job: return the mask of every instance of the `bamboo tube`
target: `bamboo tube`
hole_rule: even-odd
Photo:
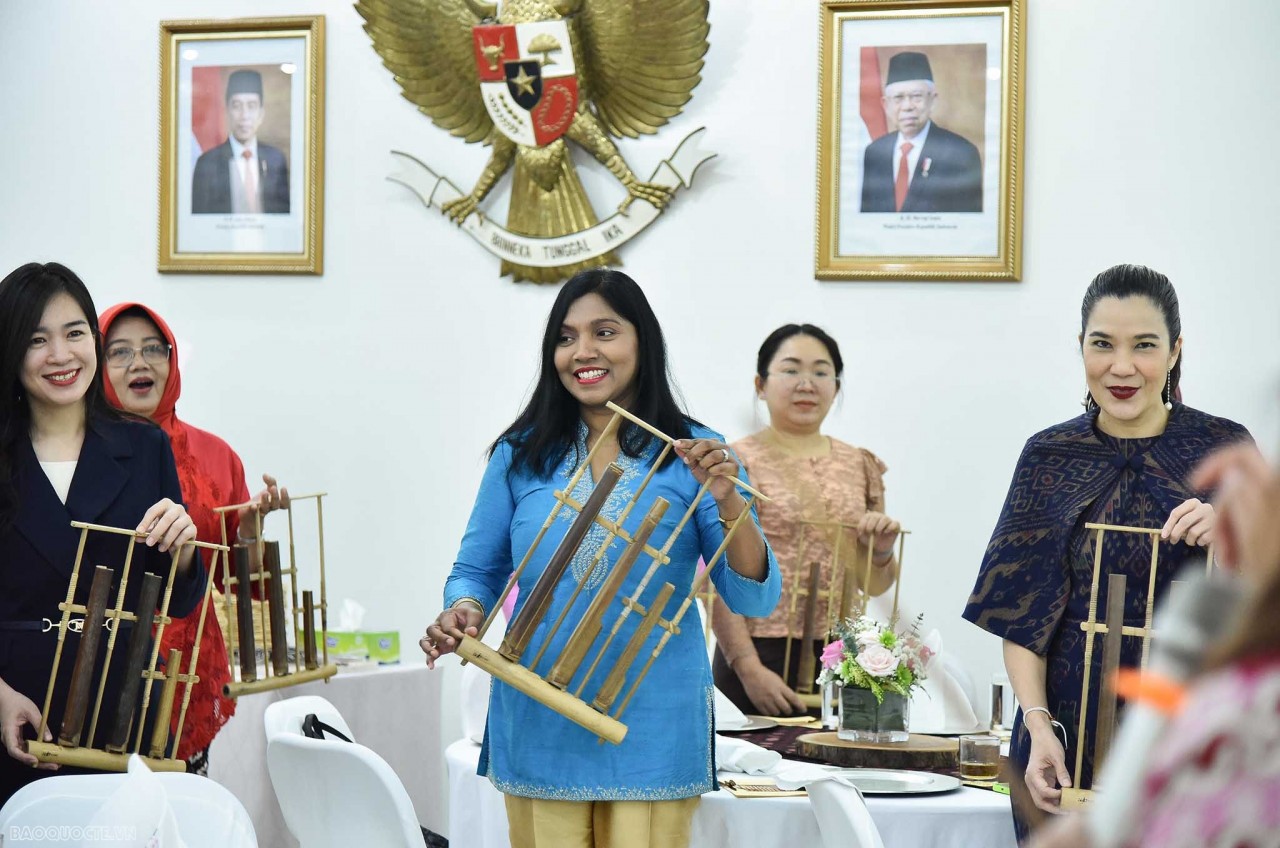
[[[147,650],[151,639],[151,628],[163,581],[160,576],[152,573],[144,573],[136,613],[136,618],[126,654],[125,674],[116,711],[105,748],[108,752],[125,753],[130,728],[141,685]]]
[[[49,727],[49,714],[53,692],[58,676],[58,672],[70,619],[89,528],[79,528],[81,532],[76,555],[65,601],[60,606],[62,614],[58,627],[57,642],[52,666],[42,709],[40,726],[37,732],[37,739],[43,739]]]
[[[107,599],[114,571],[104,566],[96,566],[92,581],[82,633],[73,670],[70,689],[58,739],[59,744],[64,747],[79,747],[100,640]]]
[[[250,560],[249,545],[238,543],[232,547],[235,575],[236,617],[238,634],[240,679],[244,681],[257,680],[256,661],[256,642],[254,636],[252,586],[250,575]]]
[[[135,754],[123,753],[115,753],[84,747],[64,748],[56,744],[31,741],[27,743],[28,751],[41,762],[106,772],[126,772],[129,758]],[[175,759],[161,759],[142,756],[142,760],[152,771],[175,772],[186,772],[187,765],[184,761]]]
[[[590,466],[595,455],[602,445],[610,441],[618,428],[620,419],[616,414],[610,420],[566,485],[563,493],[564,499],[558,498],[533,541],[509,579],[503,591],[488,614],[478,633],[479,637],[483,638],[528,564],[545,534],[553,524],[559,512],[564,506],[568,496],[575,489],[582,477]]]
[[[188,675],[183,692],[183,698],[173,739],[173,745],[175,752],[179,749],[188,708],[191,700],[193,686],[200,681],[197,672],[202,639],[209,609],[213,603],[214,576],[220,556],[229,556],[229,549],[214,550],[206,578],[204,596],[201,603],[195,636],[189,660]]]
[[[1160,536],[1151,535],[1152,546],[1144,623],[1144,631],[1150,635],[1153,625],[1154,604],[1155,598]],[[1148,662],[1150,645],[1149,635],[1143,636],[1140,668],[1145,670]]]
[[[622,742],[627,732],[626,726],[615,720],[594,710],[576,698],[551,685],[524,666],[507,661],[494,650],[473,637],[464,636],[456,649],[458,654],[514,688],[603,739],[617,744]]]
[[[820,590],[821,574],[821,562],[815,559],[810,564],[809,584],[804,613],[802,642],[800,651],[799,668],[795,692],[808,693],[812,691],[813,680],[815,680],[813,642],[817,639],[816,628],[817,604]]]
[[[593,706],[606,714],[621,691],[627,672],[639,653],[650,633],[658,622],[665,605],[675,590],[671,583],[664,583],[642,620],[638,625],[621,656],[608,675],[593,700]]]
[[[315,610],[312,590],[303,590],[304,645],[303,649],[305,669],[309,671],[314,670],[318,667],[315,635],[314,616]]]
[[[834,538],[832,548],[831,575],[830,591],[827,607],[827,623],[826,634],[829,635],[835,632],[838,621],[842,621],[847,615],[848,570],[840,559],[841,548],[845,533],[844,527],[840,525],[833,529]]]
[[[243,682],[232,681],[223,686],[223,692],[226,697],[234,698],[266,691],[272,691],[303,683],[329,679],[337,673],[337,665],[327,664],[308,670],[295,671],[287,675],[260,679],[255,681]]]
[[[1125,599],[1127,582],[1125,574],[1109,574],[1106,618],[1107,630],[1103,643],[1101,684],[1098,712],[1093,743],[1094,751],[1094,773],[1100,771],[1109,751],[1115,726],[1117,705],[1113,682],[1120,663],[1125,610]],[[1084,742],[1082,738],[1079,743],[1083,748]]]
[[[160,702],[152,732],[149,755],[154,758],[165,758],[173,705],[180,672],[182,653],[179,649],[171,649],[168,656]]]
[[[86,747],[93,747],[96,736],[98,721],[114,651],[116,641],[122,621],[135,621],[133,614],[124,612],[123,608],[136,542],[135,537],[129,539],[115,603],[111,610],[111,619],[115,624],[108,624],[109,631],[106,649],[89,727]]]
[[[1086,634],[1084,658],[1082,692],[1076,749],[1076,761],[1072,784],[1073,788],[1082,789],[1080,785],[1082,776],[1085,732],[1088,709],[1088,697],[1094,641],[1094,633],[1091,628]],[[1092,582],[1087,620],[1091,624],[1097,624],[1097,601],[1102,559],[1104,534],[1107,528],[1099,525],[1096,529],[1095,551]]]
[[[322,500],[322,496],[316,496],[318,545],[318,559],[320,583],[320,600],[321,634],[319,649],[321,654],[322,665],[328,665],[328,658],[327,597],[325,559]]]
[[[264,565],[269,574],[270,585],[269,594],[269,608],[271,641],[270,648],[272,669],[276,676],[288,675],[286,632],[287,634],[279,543],[274,540],[264,544]]]
[[[784,646],[783,669],[782,678],[785,683],[790,678],[791,654],[794,639],[793,631],[796,615],[796,610],[801,592],[802,578],[801,569],[796,569],[793,575],[786,621],[786,636]],[[804,525],[801,525],[797,561],[803,563],[806,546],[806,538],[804,532]]]
[[[551,602],[555,589],[571,560],[622,474],[621,467],[612,463],[601,477],[583,509],[574,520],[514,619],[498,650],[500,654],[512,662],[518,662]]]
[[[628,546],[614,565],[608,577],[574,630],[547,677],[549,683],[562,689],[566,688],[584,660],[591,644],[597,638],[603,627],[603,617],[608,607],[612,604],[626,577],[652,533],[661,521],[670,504],[664,498],[657,498]]]

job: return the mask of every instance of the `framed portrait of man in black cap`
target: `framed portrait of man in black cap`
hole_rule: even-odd
[[[162,24],[161,207],[159,270],[164,271],[320,273],[322,269],[323,127],[323,18],[312,17],[209,22],[166,22]]]
[[[824,0],[822,6],[817,221],[815,275],[822,279],[1016,280],[1020,277],[1023,0],[921,2],[917,0]]]

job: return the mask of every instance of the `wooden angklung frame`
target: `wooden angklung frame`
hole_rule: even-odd
[[[49,624],[59,632],[36,739],[42,739],[50,724],[50,710],[68,631],[81,632],[66,703],[54,742],[30,741],[27,748],[39,761],[105,771],[126,771],[130,754],[139,754],[153,771],[186,771],[186,762],[173,756],[180,743],[193,685],[199,681],[196,669],[213,583],[213,568],[207,571],[194,643],[189,658],[177,650],[170,651],[163,671],[157,670],[159,645],[169,621],[168,610],[180,555],[187,546],[211,551],[214,568],[227,552],[227,546],[193,541],[172,549],[169,570],[165,577],[145,571],[134,612],[123,609],[137,542],[148,534],[133,530],[72,521],[81,534],[60,621]],[[103,565],[95,565],[86,604],[75,603],[87,537],[92,531],[129,537],[114,603],[109,598],[114,569]],[[99,728],[107,679],[115,670],[112,661],[122,621],[131,624],[122,679],[113,712]],[[174,734],[169,736],[178,682],[184,685]],[[154,684],[163,683],[156,708],[151,714]],[[105,650],[101,648],[102,630],[107,630]],[[84,722],[92,703],[87,732]]]
[[[282,564],[278,542],[263,539],[261,514],[255,510],[255,541],[227,546],[230,552],[223,564],[224,609],[227,621],[237,623],[225,633],[232,679],[223,689],[228,698],[332,677],[338,668],[329,662],[327,642],[327,607],[323,518],[323,499],[327,493],[291,496],[287,509],[288,566]],[[313,590],[299,590],[293,508],[303,501],[314,501],[316,506],[320,631],[315,630],[316,605]],[[251,502],[215,508],[220,520],[223,545],[228,545],[227,514],[255,505]],[[264,665],[258,668],[256,639],[253,622],[255,605],[258,619],[262,624]],[[290,662],[287,643],[290,630],[299,640]],[[250,545],[257,546],[259,567],[251,572]],[[289,604],[286,611],[285,579]]]
[[[793,642],[798,638],[801,642],[795,691],[808,707],[819,707],[822,697],[816,686],[817,669],[813,648],[814,641],[826,642],[836,633],[838,623],[850,617],[853,612],[865,613],[871,597],[866,590],[870,585],[874,567],[874,544],[865,544],[865,557],[860,561],[856,554],[842,557],[846,533],[856,533],[857,525],[835,521],[801,520],[797,560],[803,567],[808,538],[814,532],[834,535],[829,572],[831,582],[824,588],[821,584],[822,561],[816,559],[809,563],[807,572],[802,566],[794,575],[786,596],[788,631],[785,646],[783,680],[789,680]],[[900,582],[907,530],[899,530],[891,621],[897,618]],[[824,597],[827,602],[827,614],[824,621],[818,621],[817,606]],[[793,628],[798,607],[803,614],[799,638],[795,636]]]
[[[745,494],[746,506],[741,515],[727,526],[723,540],[672,615],[663,615],[676,587],[665,582],[647,608],[639,601],[660,568],[670,561],[669,552],[709,490],[711,477],[700,489],[660,549],[648,544],[670,504],[658,497],[633,535],[622,527],[652,479],[674,449],[674,439],[610,402],[614,416],[562,491],[555,492],[556,502],[476,637],[463,636],[456,653],[506,683],[606,741],[620,744],[628,730],[621,720],[629,702],[700,593],[742,523],[751,521],[754,502],[768,499],[738,479],[729,478]],[[599,446],[610,441],[625,419],[651,434],[664,444],[630,499],[612,521],[600,512],[621,476],[622,470],[614,463],[603,473],[585,504],[576,502],[571,494],[590,466]],[[496,651],[483,643],[482,638],[562,509],[577,513]],[[575,584],[564,611],[546,632],[542,648],[528,661],[530,639],[546,615],[553,595],[594,524],[605,530],[605,538],[593,552],[587,570]],[[534,672],[590,576],[601,566],[609,572],[544,678]],[[612,668],[600,668],[600,662],[633,613],[640,621]],[[643,554],[651,562],[630,595],[616,600],[629,573]],[[598,672],[604,679],[589,704],[581,694]],[[610,565],[604,557],[616,538],[627,545]],[[572,682],[592,654],[587,670],[571,692]],[[631,673],[644,652],[648,657],[638,672]]]
[[[1087,621],[1080,623],[1085,635],[1084,670],[1071,787],[1062,788],[1061,807],[1065,810],[1081,809],[1092,803],[1094,790],[1082,786],[1084,753],[1088,744],[1093,746],[1093,775],[1099,775],[1115,736],[1117,717],[1117,697],[1113,684],[1119,669],[1123,637],[1141,638],[1140,668],[1145,670],[1148,662],[1151,641],[1161,536],[1161,530],[1117,525],[1086,523],[1085,528],[1095,532],[1093,572]],[[1127,578],[1124,574],[1108,574],[1108,594],[1104,623],[1098,620],[1098,599],[1101,576],[1104,537],[1107,532],[1146,534],[1152,541],[1144,620],[1141,628],[1124,625]],[[1086,740],[1095,638],[1099,635],[1103,636],[1101,679],[1093,685],[1100,685],[1096,726],[1091,739]],[[1214,551],[1210,545],[1206,568],[1213,569]],[[1173,589],[1183,584],[1175,583]]]

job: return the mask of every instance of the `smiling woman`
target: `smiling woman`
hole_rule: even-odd
[[[82,540],[72,521],[136,529],[149,535],[133,556],[134,567],[167,576],[171,559],[165,552],[196,537],[195,525],[185,511],[169,441],[159,429],[140,421],[122,419],[105,401],[99,373],[100,352],[96,310],[84,283],[64,265],[29,263],[0,281],[0,500],[0,743],[0,805],[21,786],[50,773],[53,766],[38,763],[26,747],[42,720],[34,699],[45,699],[56,646],[63,639],[79,642],[79,634],[54,632],[44,623],[59,619],[79,541],[86,563],[123,563],[127,541],[123,535],[99,533]],[[204,584],[190,568],[192,547],[183,551],[169,607],[172,614],[185,615],[198,603]],[[62,663],[48,704],[50,725],[60,723],[70,685],[72,663]],[[128,581],[123,608],[136,612],[141,580]],[[109,674],[103,704],[112,704],[121,682],[116,672]],[[74,601],[85,604],[90,582],[82,580]]]
[[[1177,295],[1166,276],[1142,266],[1120,264],[1096,276],[1082,302],[1080,341],[1088,392],[1086,413],[1029,438],[1018,462],[1005,506],[988,547],[964,617],[1003,639],[1006,669],[1021,708],[1015,719],[1010,757],[1026,777],[1012,788],[1044,811],[1057,810],[1063,787],[1071,786],[1066,751],[1085,746],[1080,790],[1092,784],[1092,724],[1098,714],[1096,686],[1091,692],[1084,740],[1076,738],[1085,670],[1082,624],[1088,617],[1091,600],[1094,535],[1084,525],[1091,523],[1160,529],[1159,569],[1153,592],[1158,601],[1183,565],[1213,540],[1216,517],[1206,492],[1197,490],[1189,479],[1194,465],[1215,447],[1250,437],[1241,425],[1182,405],[1176,401],[1183,345]],[[1152,546],[1145,535],[1124,533],[1107,537],[1105,570],[1130,577],[1124,604],[1126,626],[1144,623]],[[1137,665],[1139,640],[1125,641],[1120,664]],[[1015,822],[1021,839],[1032,819],[1015,804]],[[1101,652],[1094,652],[1090,678],[1101,680]],[[1095,588],[1097,609],[1106,609],[1107,584]],[[1066,746],[1055,734],[1053,722],[1065,726]]]

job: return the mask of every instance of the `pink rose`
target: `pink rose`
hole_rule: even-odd
[[[836,640],[825,647],[821,656],[821,663],[824,668],[832,669],[839,665],[843,659],[844,647],[842,640]]]
[[[888,649],[881,645],[873,645],[861,651],[856,658],[857,663],[869,674],[874,677],[884,677],[893,673],[899,665],[899,659]]]

